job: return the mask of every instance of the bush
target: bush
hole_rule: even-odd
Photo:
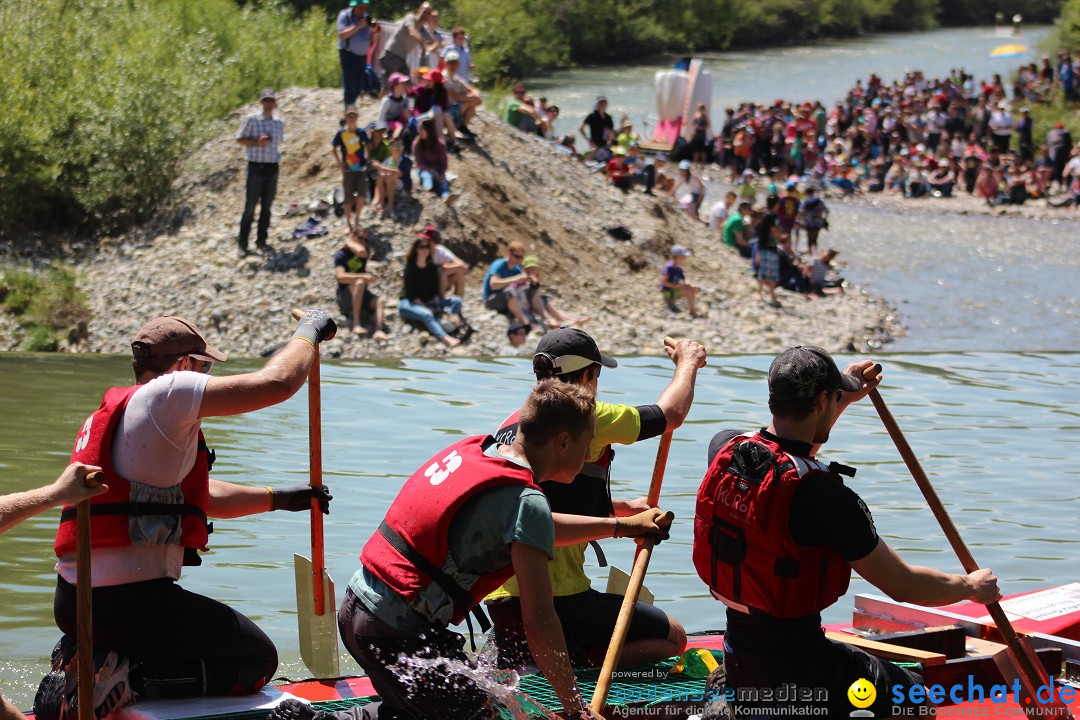
[[[6,268],[0,278],[0,308],[15,316],[19,324],[26,332],[24,349],[32,351],[55,351],[59,349],[61,338],[71,334],[72,329],[78,335],[91,318],[85,296],[79,288],[76,273],[68,267],[51,265],[38,272],[20,268]]]
[[[299,17],[278,3],[242,8],[232,0],[40,0],[3,0],[0,4],[0,64],[6,74],[0,88],[0,166],[0,230],[82,224],[107,229],[149,217],[165,194],[185,157],[204,139],[214,120],[257,96],[260,86],[333,85],[339,80],[333,30],[320,9]]]

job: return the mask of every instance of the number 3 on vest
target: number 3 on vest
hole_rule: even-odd
[[[89,441],[93,417],[92,415],[85,422],[77,438],[76,444],[74,449],[76,453],[80,452],[85,449]]]
[[[441,463],[438,461],[434,462],[426,468],[424,475],[429,478],[431,485],[435,486],[439,485],[448,478],[450,474],[460,467],[462,463],[462,459],[455,450],[442,459]]]

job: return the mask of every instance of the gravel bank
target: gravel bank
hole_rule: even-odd
[[[717,241],[705,226],[685,218],[666,198],[621,193],[575,160],[501,124],[491,113],[483,113],[472,123],[481,140],[450,163],[457,203],[449,207],[420,193],[399,205],[394,219],[364,218],[376,251],[374,267],[387,302],[390,339],[379,343],[344,332],[324,348],[329,355],[348,358],[438,357],[450,354],[484,356],[517,354],[535,345],[536,331],[522,349],[511,348],[505,341],[506,319],[484,308],[479,288],[488,263],[503,252],[505,241],[521,238],[542,259],[544,284],[568,313],[593,317],[586,327],[608,353],[658,353],[662,335],[694,336],[719,353],[771,352],[796,343],[815,343],[832,350],[872,350],[900,330],[893,311],[884,300],[851,287],[845,295],[809,301],[785,292],[780,310],[759,303],[747,263]],[[286,124],[286,142],[270,242],[279,252],[270,262],[257,258],[237,259],[234,239],[244,194],[244,158],[232,135],[247,107],[225,122],[222,133],[193,154],[186,173],[176,184],[174,199],[155,225],[100,242],[94,250],[76,250],[77,263],[91,294],[92,319],[87,340],[69,350],[128,353],[130,337],[146,318],[167,313],[182,315],[202,326],[210,342],[237,356],[260,356],[287,338],[292,326],[286,316],[291,306],[335,308],[332,255],[342,242],[345,224],[331,213],[324,221],[331,233],[316,239],[293,240],[290,231],[307,217],[281,217],[287,204],[325,197],[340,180],[329,142],[338,125],[339,93],[333,90],[289,89],[279,95],[280,113]],[[412,331],[397,318],[396,304],[405,252],[417,231],[428,222],[441,228],[446,245],[470,264],[464,310],[477,331],[471,343],[449,351],[424,332]],[[694,250],[686,269],[689,280],[703,289],[699,301],[706,317],[695,319],[668,311],[658,292],[659,273],[671,245],[678,243]],[[633,235],[629,241],[615,240],[605,228],[623,224]],[[376,106],[370,101],[360,106],[362,124],[374,118]],[[18,332],[5,334],[12,349],[19,344]]]

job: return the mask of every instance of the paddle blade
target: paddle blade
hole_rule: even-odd
[[[630,576],[621,569],[615,566],[611,566],[609,570],[606,592],[611,594],[624,595],[629,585]],[[652,592],[647,587],[642,584],[638,598],[638,600],[653,606],[655,598]]]
[[[340,677],[337,629],[337,613],[333,581],[324,569],[321,573],[321,583],[323,592],[325,613],[321,616],[315,613],[313,591],[313,568],[311,560],[297,553],[294,557],[294,565],[297,602],[299,638],[302,660],[315,678],[335,678]]]

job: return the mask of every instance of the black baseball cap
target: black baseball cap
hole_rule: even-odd
[[[601,353],[593,339],[585,332],[576,328],[561,328],[546,333],[537,345],[535,355],[546,355],[551,361],[559,375],[573,372],[597,364],[613,369],[619,365],[616,360]]]
[[[813,398],[823,390],[841,390],[853,393],[863,387],[863,381],[857,377],[841,372],[829,353],[820,347],[812,346],[797,346],[788,349],[775,358],[770,367],[768,378],[770,396],[792,397],[805,400]]]

